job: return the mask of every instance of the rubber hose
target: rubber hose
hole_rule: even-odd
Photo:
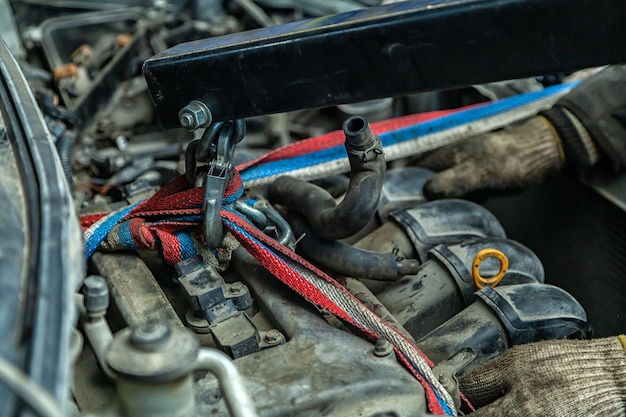
[[[298,250],[304,254],[306,258],[323,269],[342,275],[353,277],[382,281],[395,281],[403,276],[417,273],[419,266],[419,260],[399,258],[394,253],[380,253],[356,248],[339,241],[323,239],[315,235],[304,217],[293,211],[288,212],[288,218],[295,236],[302,236],[298,243]]]
[[[278,177],[269,188],[269,198],[272,203],[280,204],[305,215],[316,234],[320,237],[331,240],[341,239],[354,235],[366,226],[375,214],[380,197],[386,169],[380,138],[373,134],[366,119],[360,116],[353,116],[344,121],[343,128],[346,139],[345,145],[351,167],[350,182],[345,197],[338,206],[330,193],[320,187],[308,182],[286,176]]]
[[[71,154],[73,146],[73,140],[66,135],[61,135],[57,140],[56,146],[59,156],[64,174],[66,178],[71,191],[74,191],[73,173],[73,169],[71,159]]]
[[[318,180],[312,181],[312,183],[324,189],[328,192],[335,198],[342,196],[347,192],[349,184],[349,177],[345,175],[333,175]]]

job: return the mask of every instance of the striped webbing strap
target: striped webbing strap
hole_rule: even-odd
[[[244,194],[240,176],[236,173],[227,187],[221,216],[226,227],[235,237],[270,273],[314,305],[329,311],[354,328],[368,340],[373,341],[383,337],[393,345],[397,358],[421,384],[424,388],[430,411],[436,414],[456,415],[456,410],[451,397],[432,372],[432,363],[420,350],[393,327],[371,311],[335,280],[289,249],[263,233],[229,207]],[[137,204],[107,215],[101,214],[81,216],[81,223],[86,230],[86,253],[90,256],[103,242],[118,241],[123,248],[161,249],[167,263],[174,264],[186,257],[194,255],[193,242],[187,244],[185,240],[190,234],[190,229],[195,228],[201,223],[203,191],[201,187],[192,188],[185,177],[181,176],[163,188],[152,197]]]

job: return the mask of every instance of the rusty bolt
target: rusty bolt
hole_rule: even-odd
[[[209,108],[202,102],[197,100],[193,100],[180,111],[178,115],[181,126],[188,130],[193,131],[200,128],[208,127],[212,121],[212,115]]]
[[[76,64],[83,64],[87,62],[92,58],[93,54],[93,50],[89,44],[83,44],[77,48],[70,56],[71,61]]]
[[[230,287],[230,292],[234,295],[238,295],[242,294],[245,290],[245,285],[241,282],[234,282]]]
[[[116,37],[117,45],[120,49],[126,46],[132,39],[132,35],[128,33],[121,33],[123,34],[118,34]]]
[[[280,342],[282,337],[282,335],[280,331],[276,329],[271,329],[269,330],[268,330],[265,337],[265,341],[269,344],[275,344]]]
[[[389,355],[393,352],[393,347],[391,343],[386,339],[382,337],[376,341],[376,343],[373,352],[375,356],[381,357],[385,357]]]

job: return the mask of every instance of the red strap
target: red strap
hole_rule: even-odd
[[[272,274],[306,299],[318,306],[329,311],[345,322],[352,325],[374,342],[380,336],[361,326],[332,300],[291,268],[286,268],[269,253],[245,237],[239,234],[234,228],[230,231],[235,235],[243,246]],[[333,279],[310,263],[293,252],[284,247],[254,228],[252,228],[233,213],[223,211],[222,216],[243,229],[255,238],[262,242],[275,251],[301,265],[338,288],[343,293],[352,299],[354,303],[361,304],[359,300]],[[415,370],[407,358],[396,348],[397,357],[422,385],[425,389],[430,410],[437,414],[445,414],[440,405],[434,392],[421,374]],[[387,324],[389,328],[393,330],[413,346],[431,368],[434,364],[413,344],[391,326]]]
[[[181,250],[179,241],[172,233],[194,223],[164,223],[147,227],[144,218],[150,216],[181,214],[200,214],[203,195],[202,187],[189,189],[190,185],[185,177],[180,177],[164,187],[152,197],[139,204],[129,215],[131,229],[149,247],[153,246],[155,237],[161,241],[166,262],[173,264],[177,262]],[[379,335],[361,325],[333,300],[307,280],[293,268],[288,267],[274,255],[231,228],[231,231],[248,251],[266,268],[279,279],[311,302],[331,312],[346,322],[351,324],[371,340],[375,340]],[[222,217],[237,225],[269,248],[294,264],[302,267],[331,284],[345,296],[351,298],[353,303],[360,304],[358,300],[342,286],[322,271],[247,223],[234,213],[222,210]],[[430,385],[424,378],[411,364],[407,357],[396,346],[396,353],[399,359],[424,387],[431,411],[435,413],[443,413],[443,409]],[[241,179],[237,173],[228,185],[226,194],[232,193],[241,186]],[[103,214],[93,214],[81,217],[81,225],[85,226],[98,220]],[[414,345],[398,332],[394,330],[420,354],[431,368],[433,363]],[[389,328],[394,328],[387,324]]]
[[[80,224],[82,229],[85,230],[102,218],[108,214],[109,213],[103,212],[105,213],[101,213],[89,214],[80,216]]]
[[[467,397],[459,390],[460,397],[462,404],[464,404],[471,412],[476,411],[476,409]]]
[[[237,166],[236,168],[241,171],[252,166],[277,160],[299,156],[305,154],[314,152],[343,144],[345,140],[344,133],[340,130],[336,130],[320,136],[303,140],[287,145],[265,154],[253,160]],[[404,116],[382,121],[371,123],[371,129],[375,134],[379,134],[395,130],[437,118],[476,106],[472,105],[456,109],[428,112]]]

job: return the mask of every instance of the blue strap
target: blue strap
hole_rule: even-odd
[[[465,110],[445,116],[380,134],[383,147],[387,147],[417,138],[474,122],[493,116],[504,113],[572,88],[579,83],[567,83],[548,87],[541,91],[522,94],[504,99],[478,107]],[[340,159],[345,158],[346,154],[344,146],[340,145],[313,153],[266,163],[250,167],[243,171],[241,175],[244,182],[251,181],[286,173],[298,169],[305,168]]]

